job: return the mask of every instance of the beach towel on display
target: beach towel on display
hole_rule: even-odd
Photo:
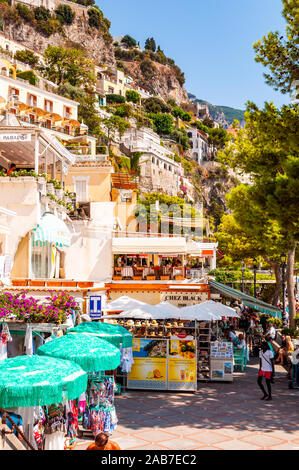
[[[117,418],[114,403],[114,393],[117,388],[114,377],[108,376],[100,376],[96,377],[95,374],[90,374],[86,396],[87,400],[85,410],[83,416],[83,428],[92,431],[95,437],[100,432],[107,432],[110,434],[114,431],[117,425]]]

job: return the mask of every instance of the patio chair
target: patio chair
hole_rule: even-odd
[[[235,369],[240,367],[240,368],[242,372],[245,371],[247,364],[247,347],[245,347],[241,350],[234,348],[234,371]]]

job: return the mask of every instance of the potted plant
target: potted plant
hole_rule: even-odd
[[[3,181],[7,180],[7,173],[5,169],[1,169],[3,170],[0,170],[0,182]]]
[[[63,192],[61,184],[56,180],[54,180],[54,190],[56,197],[59,197],[57,198],[62,199],[63,195]]]
[[[48,193],[53,194],[54,192],[54,180],[50,179],[48,179],[46,185],[47,194]]]

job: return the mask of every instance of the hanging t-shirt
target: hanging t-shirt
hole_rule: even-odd
[[[261,360],[261,370],[265,372],[272,372],[272,366],[271,359],[275,358],[272,352],[273,351],[267,350],[266,352],[260,351],[259,356]]]

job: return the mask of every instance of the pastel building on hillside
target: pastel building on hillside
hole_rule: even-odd
[[[181,164],[174,160],[174,153],[161,144],[159,135],[148,129],[144,128],[139,130],[133,129],[129,129],[124,135],[122,139],[122,149],[126,152],[132,154],[139,151],[142,155],[139,161],[140,172],[139,181],[140,190],[144,192],[155,191],[161,191],[171,196],[176,196],[179,191],[180,180],[184,175],[184,170]]]
[[[192,159],[199,163],[199,164],[208,159],[209,151],[209,146],[207,136],[204,132],[197,129],[196,128],[192,129],[187,129],[187,134],[189,138],[189,142],[191,149],[192,155]]]

